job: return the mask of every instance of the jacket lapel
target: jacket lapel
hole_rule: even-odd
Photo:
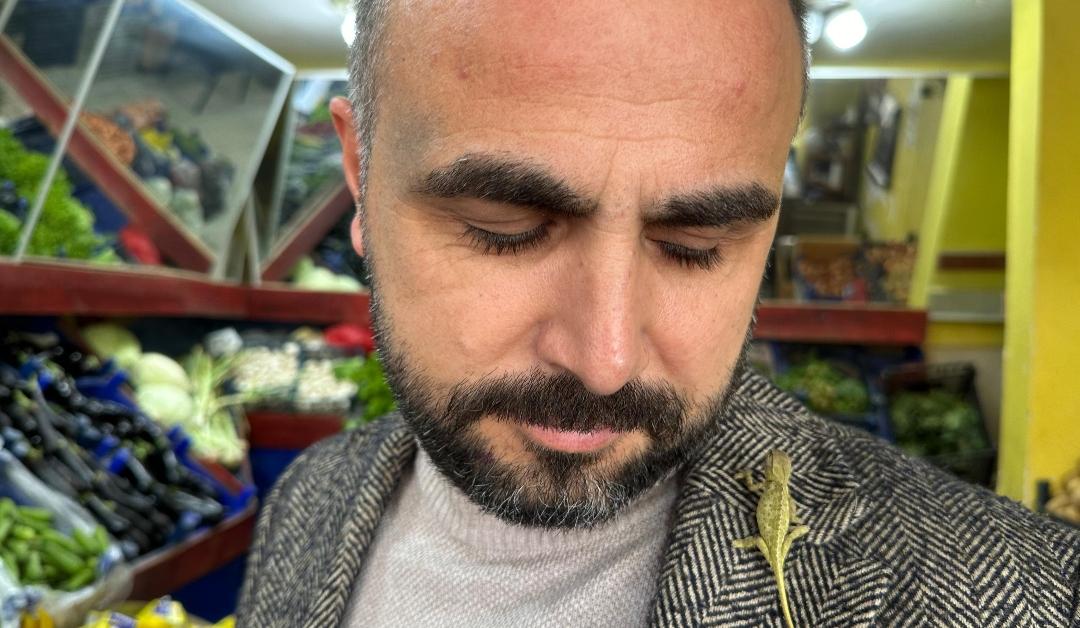
[[[869,502],[860,492],[857,479],[822,422],[758,377],[749,376],[742,381],[719,433],[702,449],[693,463],[686,469],[669,546],[661,572],[651,623],[662,626],[783,626],[776,583],[767,562],[760,552],[733,548],[732,540],[758,534],[755,513],[758,498],[733,477],[741,469],[751,469],[758,479],[766,453],[775,448],[787,452],[794,462],[790,490],[811,533],[795,542],[785,563],[785,576],[794,624],[801,626],[865,626],[874,623],[894,576],[888,566],[867,555],[851,533],[852,525],[867,513]]]
[[[357,475],[363,479],[350,505],[335,522],[335,527],[329,531],[332,541],[320,545],[326,550],[322,556],[310,557],[326,567],[318,572],[318,580],[304,587],[312,592],[309,606],[304,614],[307,628],[323,628],[342,625],[350,596],[361,571],[365,554],[373,539],[379,523],[406,466],[414,457],[416,450],[415,440],[399,418],[384,419],[388,428],[374,446],[374,453],[369,456],[357,456],[367,467]]]

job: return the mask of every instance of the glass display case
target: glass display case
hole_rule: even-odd
[[[80,116],[69,146],[65,169],[95,215],[99,232],[114,241],[127,260],[140,258],[127,248],[157,248],[165,259],[178,266],[222,275],[237,224],[250,196],[254,178],[292,83],[293,67],[276,54],[189,0],[7,0],[0,9],[0,20],[7,17],[0,43],[5,84],[32,105],[38,126],[4,117],[19,139],[32,139],[44,129],[62,138],[58,130],[73,110]]]
[[[325,288],[355,289],[355,281],[351,281],[356,260],[349,243],[349,226],[354,202],[347,188],[342,170],[342,150],[330,113],[330,100],[348,95],[348,79],[345,70],[301,73],[296,79],[274,146],[274,153],[264,164],[257,187],[266,202],[260,205],[260,241],[261,277],[268,280],[314,278],[315,284]]]

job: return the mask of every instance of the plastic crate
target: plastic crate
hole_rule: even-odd
[[[979,420],[979,432],[983,445],[974,452],[925,456],[925,460],[968,481],[985,486],[991,486],[994,478],[996,462],[996,452],[985,426],[985,418],[978,401],[975,384],[976,371],[973,365],[966,363],[948,363],[944,364],[932,364],[910,365],[887,369],[882,375],[882,385],[887,401],[886,411],[892,429],[891,405],[896,396],[903,392],[929,392],[933,390],[945,390],[958,396],[974,408]]]
[[[866,431],[881,438],[891,441],[892,436],[887,416],[887,410],[876,372],[866,368],[867,352],[861,347],[837,345],[813,345],[778,343],[771,343],[775,375],[781,375],[812,356],[829,363],[846,374],[863,382],[869,394],[869,406],[865,412],[857,414],[821,414],[826,418],[845,425]],[[808,400],[797,393],[793,393],[795,397],[809,407]]]

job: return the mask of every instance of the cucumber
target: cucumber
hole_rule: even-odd
[[[23,573],[23,580],[27,582],[38,582],[43,581],[45,577],[40,554],[35,551],[31,551],[28,556],[25,569]]]
[[[93,582],[95,577],[95,571],[87,567],[82,569],[60,584],[60,589],[67,592],[75,591]]]
[[[43,541],[50,542],[63,548],[73,553],[78,554],[84,553],[81,546],[71,538],[52,529],[48,529],[41,536]]]
[[[53,514],[48,509],[33,507],[22,507],[17,510],[19,515],[24,521],[28,519],[41,522],[47,524],[52,524]]]
[[[25,517],[21,515],[16,519],[16,525],[17,525],[32,529],[40,533],[52,529],[51,523],[34,517]]]
[[[0,519],[0,545],[5,540],[15,523],[14,518],[4,517]]]
[[[94,531],[94,539],[97,544],[97,553],[104,552],[110,543],[108,535],[104,527],[101,526],[97,526]]]
[[[18,565],[18,560],[12,552],[6,549],[0,549],[0,559],[10,571],[15,571]]]
[[[38,531],[33,528],[17,523],[12,528],[11,533],[14,538],[25,541],[30,541],[37,537]]]
[[[7,546],[17,559],[21,561],[25,559],[30,550],[30,545],[28,541],[11,538],[8,542]]]
[[[83,568],[84,564],[82,560],[79,556],[55,544],[47,543],[41,546],[40,551],[45,560],[52,564],[62,571],[67,576],[71,576],[75,574]]]
[[[97,555],[103,550],[99,547],[96,539],[79,529],[74,529],[72,537],[80,549],[80,553],[87,555]]]

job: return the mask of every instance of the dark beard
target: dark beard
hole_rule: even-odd
[[[745,363],[748,342],[722,390],[699,413],[689,414],[689,403],[669,385],[632,381],[610,396],[592,394],[572,373],[551,374],[540,371],[459,383],[445,397],[406,360],[406,348],[395,342],[379,300],[377,286],[372,285],[372,322],[388,383],[395,394],[402,415],[422,447],[442,474],[487,512],[507,522],[543,528],[584,528],[607,521],[648,489],[675,473],[717,429]],[[604,461],[602,452],[579,454],[553,451],[525,441],[532,462],[516,465],[498,460],[475,427],[485,417],[514,423],[582,433],[606,428],[618,432],[640,431],[650,437],[646,450],[628,461]]]

